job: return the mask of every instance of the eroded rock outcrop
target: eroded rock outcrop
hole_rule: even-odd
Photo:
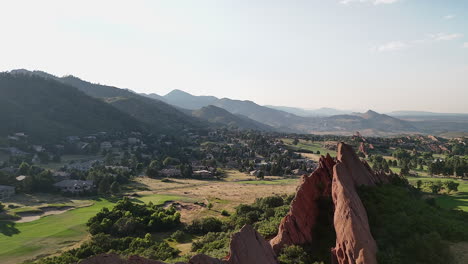
[[[245,225],[239,232],[233,235],[230,245],[230,254],[228,258],[227,263],[232,264],[272,264],[277,263],[275,255],[269,243],[256,231],[249,225]]]
[[[376,263],[377,246],[371,234],[366,211],[358,195],[356,187],[363,185],[373,186],[379,183],[389,183],[389,177],[383,172],[374,173],[367,162],[360,160],[351,146],[341,143],[338,144],[336,161],[329,156],[321,158],[319,168],[308,176],[303,177],[288,214],[281,222],[278,235],[269,242],[277,254],[278,254],[285,245],[317,244],[321,241],[314,241],[314,232],[317,223],[317,219],[321,212],[318,208],[318,202],[321,197],[332,197],[334,209],[333,222],[336,234],[336,244],[332,251],[332,262],[340,264],[353,264],[358,263],[372,264]]]
[[[368,221],[367,213],[361,200],[358,195],[356,187],[363,185],[373,186],[385,180],[384,174],[377,174],[373,173],[368,164],[360,160],[351,147],[341,142],[338,147],[337,163],[333,169],[332,196],[335,208],[334,217],[334,224],[336,235],[336,245],[332,252],[334,263],[345,264],[376,264],[377,245],[371,233]]]
[[[297,190],[296,195],[291,204],[290,210],[286,217],[280,223],[278,235],[269,242],[277,255],[285,245],[299,245],[312,242],[317,219],[320,213],[318,201],[321,197],[331,197],[332,172],[335,162],[327,153],[327,157],[321,157],[319,161],[319,166],[312,174],[303,176],[300,184]]]

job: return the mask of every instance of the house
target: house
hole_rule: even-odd
[[[41,161],[38,155],[36,154],[35,154],[32,159],[31,161],[33,164],[37,164],[41,163]]]
[[[22,181],[28,177],[29,176],[21,175],[19,176],[17,176],[16,179],[18,181]]]
[[[54,171],[53,170],[52,175],[56,182],[57,181],[61,181],[65,180],[70,179],[71,175],[69,172],[61,171]]]
[[[12,186],[0,185],[0,200],[7,199],[14,195],[15,193],[15,187]]]
[[[128,138],[128,144],[133,145],[137,144],[138,142],[139,144],[139,139],[135,138],[131,137],[133,138]]]
[[[250,171],[250,175],[253,176],[257,176],[259,171],[257,170],[252,170],[254,171]]]
[[[39,145],[32,145],[33,150],[37,152],[43,152],[45,150],[43,146]]]
[[[112,144],[110,142],[106,141],[102,142],[100,145],[100,149],[103,150],[108,150],[112,148]]]
[[[76,136],[67,136],[66,139],[68,142],[72,143],[80,140],[80,137]]]
[[[197,171],[193,171],[193,175],[196,177],[203,178],[210,178],[212,177],[212,173],[210,171],[206,170],[195,170]]]
[[[76,180],[65,180],[58,182],[53,185],[59,189],[63,192],[74,193],[80,193],[92,190],[94,187],[93,181],[89,180],[88,181]]]
[[[97,160],[88,160],[90,161],[85,161],[77,163],[72,163],[65,165],[65,168],[71,170],[87,171],[92,168],[95,164],[99,163],[99,161]]]
[[[163,169],[159,171],[160,175],[166,177],[179,177],[181,176],[181,172],[180,169]]]
[[[125,172],[129,172],[132,170],[128,167],[124,166],[105,166],[106,169],[116,170],[127,171]]]

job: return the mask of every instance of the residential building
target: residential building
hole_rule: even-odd
[[[15,187],[12,186],[0,185],[0,200],[7,199],[14,195],[15,193]]]
[[[64,180],[54,184],[54,186],[61,190],[60,191],[64,192],[73,193],[80,193],[88,191],[91,191],[94,187],[94,182],[90,180],[86,181],[78,180]]]

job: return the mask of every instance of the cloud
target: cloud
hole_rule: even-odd
[[[374,5],[387,4],[392,4],[397,2],[401,0],[341,0],[340,3],[345,5],[353,3],[373,3]]]
[[[375,0],[374,3],[374,4],[378,5],[379,4],[392,4],[397,2],[398,1],[400,0]]]
[[[436,34],[431,34],[429,35],[430,39],[437,41],[445,41],[457,39],[463,37],[463,34],[459,33],[449,33],[451,34],[443,33],[438,33]]]
[[[397,51],[405,49],[409,47],[410,46],[409,44],[402,41],[394,41],[387,43],[380,46],[376,48],[376,51],[381,52]]]
[[[448,20],[452,19],[456,17],[456,15],[450,14],[443,17],[443,18],[447,20]]]
[[[373,48],[374,51],[380,52],[397,51],[402,50],[419,45],[433,42],[450,41],[463,37],[463,34],[459,33],[437,33],[435,34],[429,34],[424,38],[415,40],[407,41],[392,41]],[[466,48],[468,48],[468,41],[462,45]]]

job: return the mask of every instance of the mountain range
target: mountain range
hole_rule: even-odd
[[[327,108],[308,110],[294,107],[274,106],[262,106],[254,102],[209,96],[196,96],[180,90],[175,90],[163,96],[156,94],[138,94],[130,90],[88,82],[73,76],[58,77],[41,71],[14,70],[0,75],[0,90],[2,94],[2,114],[0,120],[4,125],[0,131],[4,134],[23,130],[28,131],[40,123],[50,123],[46,129],[37,128],[38,134],[45,135],[51,130],[56,134],[77,134],[91,131],[124,129],[137,130],[149,130],[160,133],[173,133],[189,128],[199,129],[212,126],[225,126],[233,128],[294,133],[305,133],[349,135],[359,131],[366,136],[383,136],[413,133],[425,133],[438,134],[455,131],[468,132],[468,115],[457,115],[404,111],[381,114],[371,110],[364,113],[354,113],[350,111]],[[76,98],[74,104],[63,105],[59,103]],[[18,125],[27,118],[33,121],[28,124]],[[28,98],[36,98],[36,104],[32,105]],[[35,97],[22,97],[21,94],[27,94]],[[57,117],[57,112],[67,117]],[[94,104],[91,113],[89,104]],[[48,111],[41,111],[40,106]],[[21,87],[14,90],[10,87]]]

